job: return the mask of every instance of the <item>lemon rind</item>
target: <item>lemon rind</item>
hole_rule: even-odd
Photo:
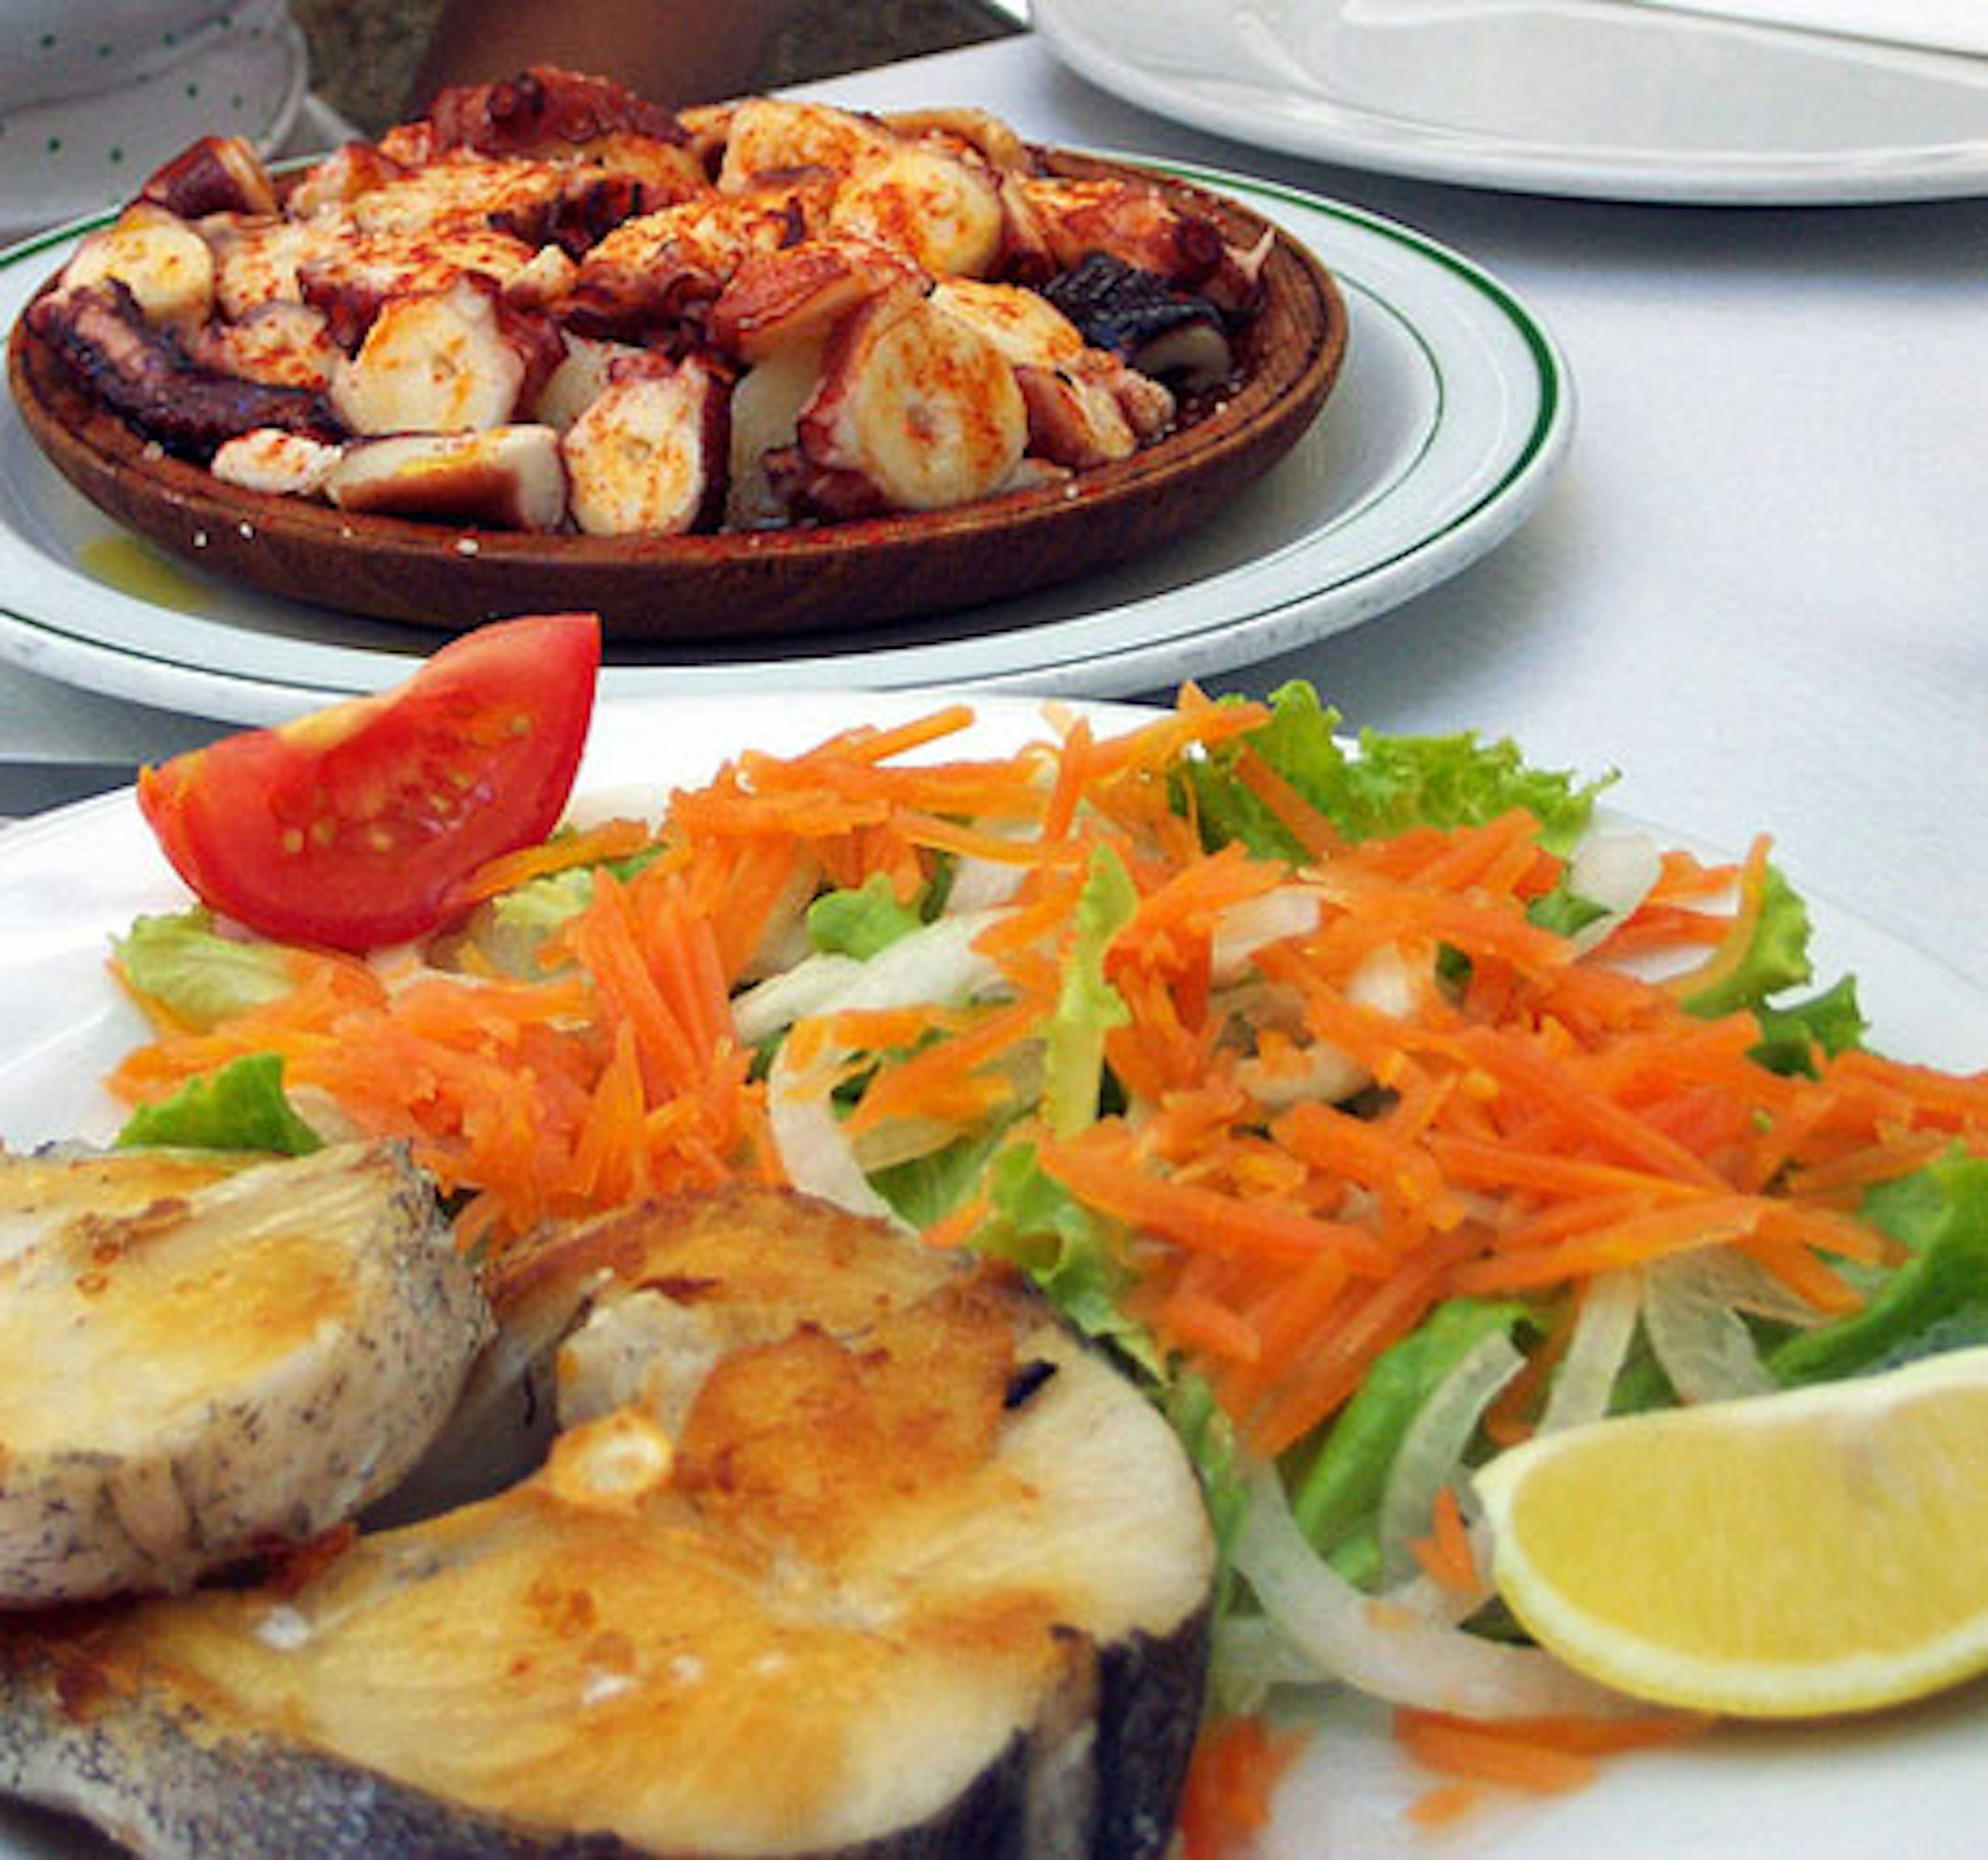
[[[1696,1425],[1711,1409],[1662,1411],[1624,1420],[1607,1420],[1512,1449],[1481,1470],[1475,1483],[1493,1532],[1492,1578],[1505,1603],[1533,1638],[1576,1671],[1633,1696],[1665,1705],[1733,1716],[1791,1718],[1854,1713],[1910,1703],[1988,1672],[1988,1606],[1907,1652],[1854,1651],[1828,1659],[1802,1662],[1723,1659],[1687,1652],[1604,1620],[1565,1598],[1518,1547],[1510,1523],[1513,1508],[1531,1460],[1595,1428]],[[1745,1401],[1771,1405],[1762,1425],[1777,1429],[1841,1409],[1877,1410],[1924,1396],[1932,1388],[1988,1384],[1988,1348],[1972,1348],[1929,1358],[1878,1378],[1828,1384]]]

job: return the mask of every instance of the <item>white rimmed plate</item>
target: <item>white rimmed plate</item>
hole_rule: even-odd
[[[1335,1703],[1283,1793],[1263,1860],[1475,1860],[1522,1853],[1530,1860],[1585,1860],[1598,1852],[1747,1860],[1767,1852],[1815,1860],[1863,1860],[1878,1852],[1949,1860],[1973,1854],[1988,1811],[1988,1773],[1979,1756],[1988,1722],[1988,1689],[1980,1686],[1860,1725],[1722,1730],[1682,1748],[1611,1760],[1591,1787],[1563,1798],[1497,1804],[1438,1836],[1402,1820],[1401,1808],[1431,1782],[1405,1766],[1387,1735],[1384,1714],[1352,1700]],[[13,1148],[62,1135],[105,1136],[117,1116],[95,1081],[144,1031],[103,973],[106,939],[142,912],[178,908],[186,901],[125,793],[76,806],[0,834],[0,1138]],[[855,722],[898,721],[932,707],[932,695],[839,692],[796,705],[787,695],[605,705],[597,717],[580,780],[582,793],[694,783],[746,746],[791,752]],[[1821,972],[1856,972],[1878,1043],[1887,1050],[1947,1067],[1974,1067],[1988,1054],[1988,997],[1942,963],[1825,901],[1810,898]],[[12,1860],[68,1860],[109,1850],[63,1822],[23,1811],[0,1811],[0,1856]],[[1041,705],[1023,698],[981,696],[973,734],[948,742],[942,752],[1008,750],[1043,728]],[[1126,706],[1089,706],[1101,724],[1123,725],[1141,715]]]
[[[1625,200],[1764,205],[1956,198],[1988,191],[1988,59],[1598,0],[1144,0],[1134,25],[1117,0],[1033,0],[1033,26],[1060,59],[1102,88],[1144,108],[1245,143],[1317,160],[1461,184]]]
[[[1277,220],[1331,269],[1348,303],[1348,359],[1325,414],[1293,452],[1210,524],[1148,560],[977,610],[771,646],[618,647],[610,652],[605,690],[614,697],[752,692],[774,681],[797,689],[950,685],[1111,695],[1142,692],[1279,653],[1372,618],[1460,570],[1506,536],[1538,504],[1565,454],[1573,430],[1573,387],[1556,344],[1534,316],[1479,267],[1405,226],[1295,191],[1232,174],[1176,170]],[[436,643],[432,634],[283,601],[150,559],[61,480],[34,447],[10,401],[0,407],[0,655],[35,671],[130,700],[240,722],[274,722],[339,696],[395,683]],[[73,230],[0,254],[0,324],[8,323],[61,259]]]

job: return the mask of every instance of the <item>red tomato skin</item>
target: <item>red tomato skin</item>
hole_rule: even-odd
[[[448,642],[402,685],[273,728],[240,733],[140,773],[137,799],[171,864],[208,908],[269,938],[361,952],[422,935],[448,920],[468,877],[491,857],[540,840],[556,825],[571,791],[590,723],[601,649],[596,616],[566,614],[496,622]]]

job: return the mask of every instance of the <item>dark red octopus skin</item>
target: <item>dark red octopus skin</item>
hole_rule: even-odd
[[[207,368],[191,360],[175,335],[147,324],[127,287],[113,279],[106,285],[56,293],[39,300],[28,313],[29,327],[59,353],[66,366],[107,408],[172,452],[205,462],[225,440],[257,428],[274,428],[331,442],[343,438],[344,428],[322,395],[308,390],[262,384]]]
[[[221,212],[263,216],[276,212],[278,205],[273,186],[248,144],[238,138],[207,135],[154,171],[145,183],[140,196],[190,222]]]
[[[640,98],[611,80],[576,73],[553,66],[536,66],[513,78],[492,83],[446,87],[434,97],[428,113],[436,154],[462,147],[489,156],[527,154],[558,142],[579,144],[617,132],[631,132],[679,144],[688,139],[672,109]]]
[[[708,306],[721,294],[725,279],[687,265],[661,277],[631,266],[593,264],[584,267],[575,286],[556,307],[556,319],[562,327],[580,336],[674,349],[702,326]]]
[[[647,191],[634,177],[620,174],[605,174],[597,177],[578,177],[542,208],[529,212],[501,211],[490,215],[490,224],[535,246],[555,243],[571,258],[580,259],[604,236],[627,220],[652,209]]]

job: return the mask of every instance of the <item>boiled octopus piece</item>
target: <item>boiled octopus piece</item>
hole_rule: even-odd
[[[1195,387],[1215,385],[1231,375],[1236,364],[1224,318],[1209,299],[1175,289],[1162,278],[1102,251],[1094,251],[1041,287],[1041,296],[1070,319],[1092,347],[1111,351],[1143,375],[1176,375]]]
[[[259,428],[274,428],[330,441],[343,438],[343,429],[322,394],[307,390],[269,385],[216,372],[191,361],[177,336],[147,324],[128,288],[113,279],[104,287],[91,287],[42,299],[29,313],[29,325],[104,405],[170,451],[204,462],[229,438]]]
[[[448,87],[437,94],[428,113],[434,154],[465,147],[488,155],[522,154],[559,144],[580,145],[614,133],[630,130],[668,143],[686,140],[673,110],[638,97],[614,82],[546,65],[531,67],[516,77],[492,83]]]

